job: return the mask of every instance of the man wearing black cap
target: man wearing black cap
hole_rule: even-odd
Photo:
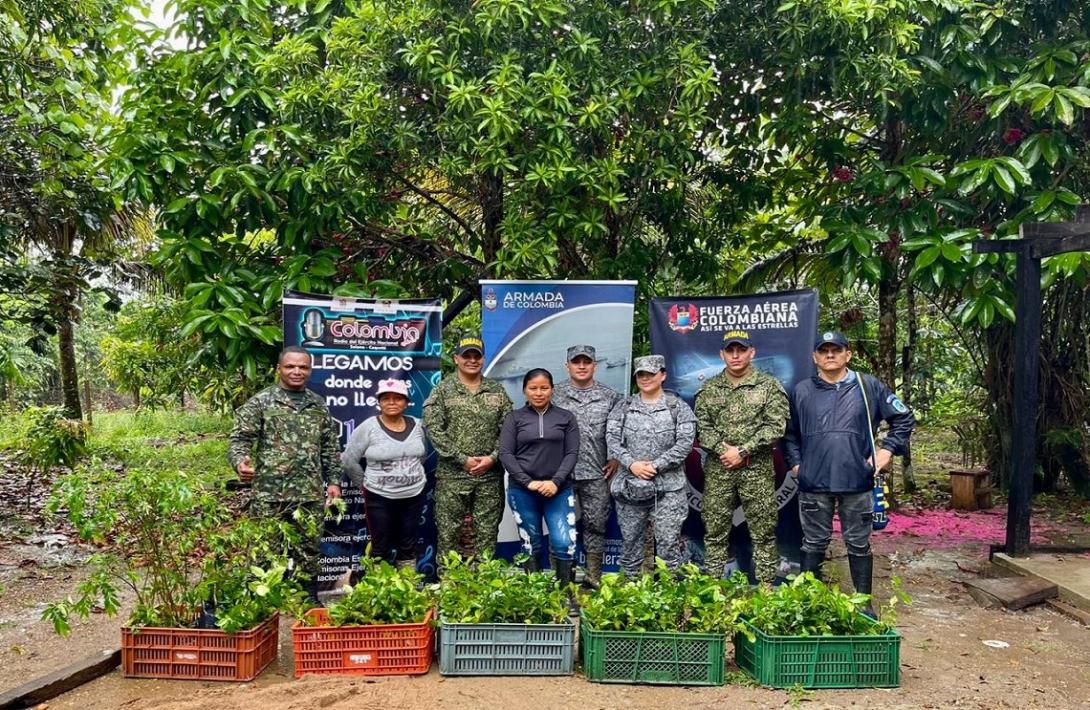
[[[440,563],[447,552],[457,549],[466,512],[472,512],[475,557],[494,552],[498,530],[504,507],[503,474],[496,465],[500,430],[504,419],[514,406],[501,384],[482,376],[483,343],[478,337],[462,337],[454,350],[455,376],[443,378],[424,403],[424,421],[428,436],[439,455],[436,473],[435,516],[438,535],[437,550]]]
[[[596,368],[596,349],[589,345],[573,345],[567,349],[567,368],[570,379],[557,385],[553,395],[553,405],[571,411],[576,417],[580,435],[580,444],[578,460],[573,473],[573,488],[581,513],[583,524],[583,543],[586,560],[584,584],[593,588],[599,587],[603,561],[605,534],[611,503],[609,480],[619,467],[619,462],[608,457],[606,439],[606,426],[611,410],[622,398],[619,393],[594,379]]]
[[[725,333],[720,354],[725,366],[723,371],[707,381],[696,397],[695,406],[700,444],[709,454],[704,466],[705,477],[702,511],[705,528],[705,560],[708,573],[719,578],[730,560],[728,544],[735,509],[741,504],[753,540],[756,578],[763,584],[773,584],[779,560],[775,536],[778,512],[775,494],[774,445],[783,436],[789,413],[786,393],[777,378],[752,366],[756,351],[747,331],[733,330]]]
[[[813,359],[817,368],[816,376],[797,384],[791,396],[791,419],[784,442],[787,464],[798,478],[800,515],[804,536],[801,568],[818,576],[831,538],[834,505],[838,508],[853,584],[857,592],[871,595],[873,559],[869,540],[872,526],[874,475],[889,463],[894,454],[904,454],[915,421],[911,412],[886,385],[872,376],[854,372],[848,366],[852,353],[844,334],[828,331],[821,334],[814,346]],[[881,420],[888,422],[889,430],[879,449],[875,446],[874,435]]]

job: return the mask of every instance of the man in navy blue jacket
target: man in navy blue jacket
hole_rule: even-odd
[[[784,441],[785,459],[799,483],[799,501],[803,540],[801,569],[819,575],[831,537],[834,505],[838,506],[842,533],[847,550],[852,581],[857,592],[871,595],[873,560],[870,544],[873,508],[872,495],[875,473],[888,465],[894,455],[904,455],[916,419],[906,406],[882,381],[847,368],[852,354],[847,340],[842,333],[823,332],[815,344],[813,358],[818,371],[816,375],[797,384],[790,398],[791,416]],[[889,423],[889,431],[876,451],[873,437],[881,420]]]

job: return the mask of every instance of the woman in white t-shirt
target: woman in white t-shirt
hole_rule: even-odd
[[[351,479],[364,494],[367,523],[371,538],[371,556],[402,566],[415,567],[419,524],[424,503],[426,440],[422,421],[404,414],[409,403],[408,388],[404,381],[389,379],[379,382],[377,392],[380,414],[367,419],[353,431],[342,457],[345,469]]]

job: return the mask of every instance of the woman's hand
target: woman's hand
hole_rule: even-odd
[[[538,481],[537,491],[539,493],[545,497],[550,498],[556,495],[558,491],[556,484],[551,481]]]
[[[635,461],[630,467],[630,471],[638,478],[645,480],[651,480],[657,473],[655,466],[650,461]]]

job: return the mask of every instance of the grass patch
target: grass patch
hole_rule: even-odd
[[[127,467],[155,470],[176,469],[230,475],[230,468],[225,457],[228,444],[227,438],[231,425],[231,418],[215,414],[181,411],[120,411],[97,415],[89,438],[89,449],[103,457],[115,459]]]

